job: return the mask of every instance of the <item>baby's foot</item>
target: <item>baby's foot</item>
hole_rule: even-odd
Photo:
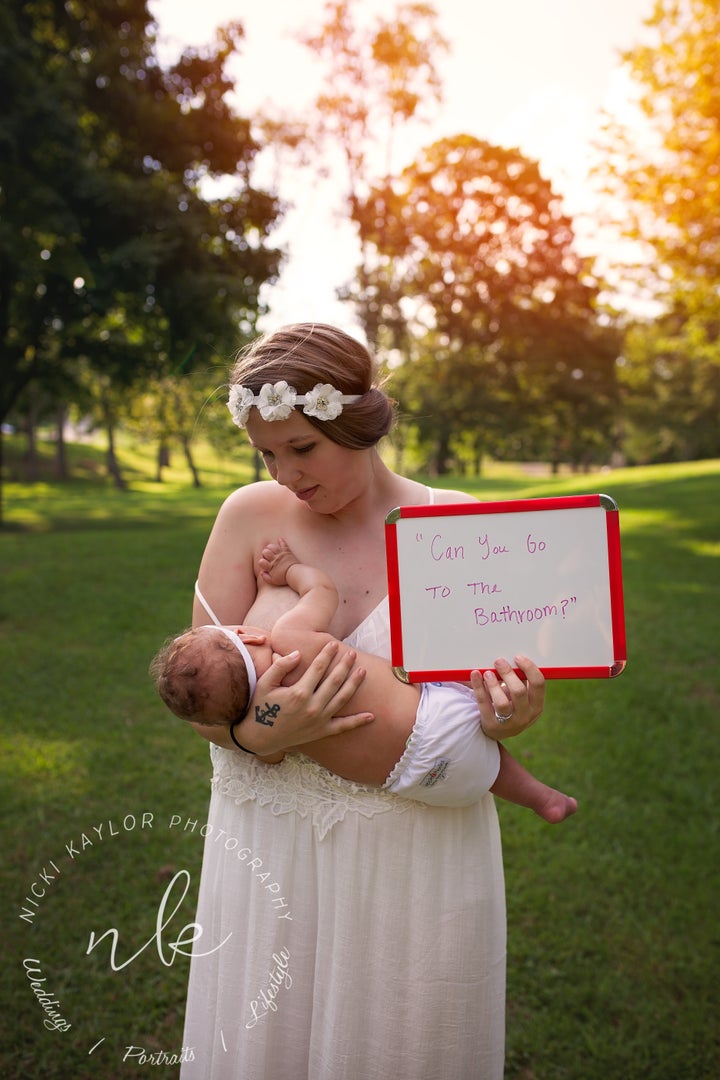
[[[562,822],[568,817],[576,813],[578,806],[576,799],[554,789],[547,788],[544,795],[533,808],[537,814],[550,824],[556,824]]]
[[[268,544],[263,549],[259,561],[260,572],[265,580],[276,586],[281,586],[287,584],[287,574],[289,570],[298,560],[284,540],[280,539],[278,541]]]

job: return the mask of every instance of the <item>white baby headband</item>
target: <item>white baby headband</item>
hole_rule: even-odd
[[[257,676],[253,660],[247,648],[237,632],[232,631],[222,626],[208,623],[207,628],[218,630],[231,640],[235,644],[243,659],[247,671],[249,690],[248,703],[252,701],[257,682]]]
[[[343,406],[357,402],[363,395],[345,395],[330,384],[316,384],[311,391],[299,395],[296,390],[285,381],[281,380],[273,384],[265,383],[257,396],[250,388],[239,385],[232,385],[229,392],[228,407],[234,423],[241,428],[245,427],[251,406],[257,407],[263,419],[269,422],[286,419],[297,405],[302,405],[304,414],[324,421],[336,419],[343,411]]]

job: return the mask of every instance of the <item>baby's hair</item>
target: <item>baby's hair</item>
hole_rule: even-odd
[[[244,717],[249,705],[250,691],[247,669],[232,641],[222,634],[203,634],[204,627],[187,630],[166,641],[151,662],[149,672],[164,703],[179,718],[202,725],[233,724]],[[213,700],[213,689],[222,677],[228,680],[231,715],[209,716],[207,711]],[[208,661],[213,657],[220,663],[212,664]]]
[[[322,420],[306,415],[308,421],[339,445],[353,449],[366,449],[373,446],[392,429],[394,421],[394,403],[376,383],[377,367],[367,348],[353,337],[338,328],[323,323],[297,323],[283,327],[256,340],[239,354],[231,371],[230,383],[245,386],[257,394],[264,384],[284,380],[300,394],[305,394],[319,383],[328,383],[344,394],[362,395],[359,401],[345,406],[340,416],[333,420]]]

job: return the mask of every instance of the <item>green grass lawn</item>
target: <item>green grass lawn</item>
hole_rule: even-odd
[[[189,621],[193,577],[216,509],[233,484],[251,476],[247,459],[234,471],[213,460],[209,487],[193,491],[181,469],[169,472],[166,484],[154,484],[144,455],[132,452],[128,493],[118,493],[91,473],[71,483],[8,484],[5,491],[5,530],[0,535],[0,608],[4,931],[0,1076],[79,1080],[130,1076],[143,1066],[122,1060],[126,1046],[180,1052],[187,961],[169,948],[193,919],[209,786],[206,745],[161,706],[146,675],[148,660],[164,637]],[[607,490],[620,504],[629,664],[618,680],[552,682],[543,720],[511,747],[545,781],[577,795],[580,813],[552,829],[527,811],[501,803],[508,899],[508,1044],[506,1080],[716,1080],[720,1073],[717,902],[720,858],[717,801],[720,614],[720,461],[582,476],[532,477],[512,467],[492,468],[481,481],[446,480],[487,499]],[[86,956],[89,938],[116,929],[116,972],[108,967],[109,941]],[[72,1026],[50,1030],[43,1002]],[[156,940],[157,911],[168,890],[164,929]],[[175,1077],[177,1067],[152,1065],[144,1072]]]

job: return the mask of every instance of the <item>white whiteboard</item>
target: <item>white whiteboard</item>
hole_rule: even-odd
[[[471,670],[493,668],[495,659],[523,654],[532,659],[548,678],[613,677],[624,669],[626,657],[618,514],[617,504],[606,494],[554,498],[396,508],[385,520],[393,668],[403,681],[468,680]]]

